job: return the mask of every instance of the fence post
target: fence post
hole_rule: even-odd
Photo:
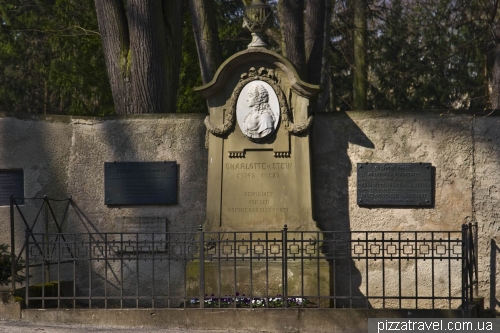
[[[467,314],[469,306],[468,303],[468,280],[467,282],[468,276],[468,250],[469,252],[468,245],[468,227],[466,224],[462,224],[462,317],[466,317],[466,312]]]
[[[283,307],[287,309],[288,303],[288,293],[287,272],[288,272],[287,267],[287,232],[288,228],[286,224],[285,223],[282,233],[282,285],[282,289]]]
[[[475,248],[473,236],[473,230],[472,223],[469,223],[468,226],[468,268],[469,294],[469,298],[470,302],[474,302],[474,278],[475,254],[474,252]]]
[[[49,242],[50,244],[49,237],[49,215],[50,203],[47,195],[43,195],[44,217],[44,222],[45,220],[44,231],[45,229],[44,242],[45,244],[43,249],[48,256],[49,252]],[[44,272],[45,278],[44,276],[45,282],[43,283],[46,283],[50,281],[50,274],[51,266],[46,264]],[[41,289],[44,290],[44,287]]]
[[[25,228],[25,245],[26,243],[25,252],[25,258],[26,256],[25,265],[25,280],[26,278],[25,287],[25,302],[26,308],[29,308],[29,279],[30,275],[29,266],[29,251],[30,253],[29,244],[30,230],[29,228]]]
[[[476,221],[473,225],[471,229],[473,233],[474,245],[474,282],[475,294],[477,298],[479,296],[478,289],[478,222]]]
[[[205,281],[204,260],[204,234],[203,229],[201,224],[198,229],[199,233],[199,286],[199,290],[200,308],[204,308],[205,286]]]
[[[13,295],[15,291],[15,283],[16,265],[15,244],[15,240],[14,219],[14,198],[12,194],[10,197],[10,217],[11,247],[10,251],[11,261],[11,291]]]

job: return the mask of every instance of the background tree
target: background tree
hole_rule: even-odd
[[[113,112],[113,102],[105,68],[92,0],[56,0],[52,1],[32,0],[7,0],[0,2],[0,111],[11,112],[51,113],[81,115],[105,115]]]
[[[374,0],[369,2],[366,19],[367,25],[365,51],[366,60],[367,109],[432,109],[471,108],[484,107],[485,88],[483,47],[484,24],[480,22],[476,3],[465,0]],[[349,32],[355,28],[352,2],[341,0],[336,2],[332,24],[332,36],[328,48],[332,59],[330,77],[332,84],[332,110],[349,110],[354,108],[354,96],[346,89],[353,85],[359,65],[355,64],[355,53]]]
[[[333,99],[331,96],[331,87],[332,85],[329,73],[330,69],[331,62],[331,58],[328,51],[330,49],[327,47],[330,43],[330,41],[332,30],[332,9],[333,5],[331,0],[325,0],[325,9],[324,26],[323,37],[321,71],[320,83],[322,89],[319,95],[318,99],[317,108],[322,111],[334,109],[333,105],[328,105]]]
[[[184,15],[184,22],[182,50],[182,59],[180,68],[179,83],[179,88],[177,94],[177,112],[194,113],[203,113],[207,111],[206,101],[204,99],[201,95],[193,91],[193,87],[201,86],[203,84],[201,78],[201,73],[198,69],[200,65],[198,58],[197,50],[195,41],[193,37],[193,33],[191,21],[191,16],[188,5],[186,5],[183,15]]]
[[[207,112],[206,101],[197,93],[193,92],[193,88],[203,84],[201,74],[202,70],[206,73],[205,83],[210,81],[217,68],[216,63],[212,62],[208,59],[199,60],[199,57],[206,57],[205,52],[198,50],[195,40],[202,40],[204,47],[213,48],[209,44],[218,40],[218,45],[213,47],[214,51],[221,54],[220,61],[238,52],[247,48],[247,45],[251,39],[250,33],[242,28],[242,21],[244,6],[243,2],[231,0],[217,0],[212,2],[213,17],[216,21],[211,23],[212,27],[217,35],[217,38],[209,39],[196,35],[202,30],[194,29],[192,22],[192,14],[187,1],[185,2],[184,15],[184,21],[182,53],[182,58],[180,78],[180,86],[178,93],[177,112]],[[206,66],[202,69],[198,66],[204,66],[205,63],[211,63],[210,66]],[[206,7],[197,7],[198,11]],[[201,71],[192,71],[198,67]],[[195,15],[205,17],[199,13]]]
[[[282,51],[283,55],[289,59],[296,68],[303,78],[307,80],[306,55],[305,50],[304,27],[304,0],[280,0],[278,3],[278,13],[281,26],[281,32],[284,48]]]
[[[326,0],[310,0],[305,2],[305,8],[304,19],[305,23],[304,32],[305,51],[306,59],[308,82],[315,84],[321,84],[322,61],[324,53],[325,31],[326,24],[325,19],[329,17],[326,12]]]
[[[125,1],[121,0],[5,0],[0,2],[0,111],[94,115],[117,113],[172,112],[206,112],[205,101],[191,89],[208,81],[223,60],[246,47],[250,40],[249,34],[241,27],[244,1],[220,0]],[[305,1],[267,0],[275,11],[275,26],[267,31],[270,49],[288,56],[309,82],[320,83],[323,89],[317,110],[339,111],[365,108],[356,104],[355,88],[360,81],[365,86],[366,109],[418,109],[497,108],[500,102],[500,42],[498,24],[498,0],[311,0]],[[365,18],[355,23],[356,3],[365,6]],[[366,37],[362,43],[354,43],[360,31]],[[202,81],[201,71],[193,71],[201,61],[205,77]],[[363,67],[359,60],[358,53],[365,58]],[[323,67],[318,80],[318,68],[321,63]]]
[[[498,109],[500,105],[500,29],[499,6],[499,0],[476,0],[480,10],[480,14],[479,16],[484,26],[487,27],[488,32],[485,35],[485,56],[490,65],[485,68],[488,73],[489,85],[492,88],[487,90],[489,97],[489,106],[493,109]],[[491,94],[488,93],[491,89]]]
[[[368,7],[367,0],[353,0],[354,14],[353,42],[354,40],[353,49],[354,61],[352,73],[353,75],[353,109],[358,110],[363,110],[367,109],[367,65],[366,61],[367,29],[367,13]]]
[[[189,4],[190,8],[193,31],[195,38],[200,66],[202,81],[204,84],[210,81],[218,68],[222,63],[222,55],[219,38],[215,13],[212,0],[189,0]]]
[[[353,59],[353,33],[352,6],[345,0],[333,1],[332,16],[331,22],[329,22],[331,38],[328,41],[326,55],[329,60],[328,74],[330,83],[328,96],[325,97],[324,105],[329,107],[325,111],[343,111],[352,109],[353,79],[352,73]]]

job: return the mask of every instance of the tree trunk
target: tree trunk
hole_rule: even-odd
[[[484,87],[484,104],[486,108],[491,107],[491,100],[490,87],[489,83],[490,83],[489,79],[488,62],[488,55],[484,53],[483,58],[483,63]]]
[[[131,113],[160,113],[166,111],[166,100],[165,96],[166,86],[166,46],[164,22],[162,15],[161,1],[128,0],[127,5],[127,15],[129,23],[129,27],[131,51],[131,91],[134,98],[131,109]]]
[[[279,43],[282,56],[287,57],[286,50],[286,42],[284,37],[283,26],[283,12],[284,8],[283,1],[281,0],[282,1],[278,1],[277,5],[278,19],[280,23],[279,30],[279,37],[280,43]],[[266,29],[269,30],[271,29]]]
[[[331,29],[330,25],[332,16],[332,0],[326,0],[325,13],[325,20],[323,42],[322,66],[321,71],[321,78],[320,83],[322,90],[318,98],[318,102],[317,106],[318,110],[322,111],[326,111],[328,110],[333,111],[331,93],[332,88],[329,67],[330,66],[329,51]]]
[[[113,96],[115,109],[117,114],[125,114],[129,113],[130,101],[131,95],[128,90],[129,86],[130,66],[129,62],[130,42],[128,30],[128,24],[123,1],[119,0],[95,0],[98,24],[103,46],[107,71]]]
[[[165,94],[167,101],[167,112],[175,112],[177,103],[177,96],[180,78],[179,77],[182,59],[183,27],[183,1],[163,1],[163,14],[165,22],[167,47],[166,51],[167,73],[167,88]]]
[[[493,58],[493,66],[491,74],[492,91],[491,92],[490,99],[491,109],[498,109],[500,106],[500,41],[495,41],[494,53]]]
[[[296,68],[302,78],[307,80],[307,74],[304,37],[304,0],[281,0],[279,8],[279,17],[281,24],[282,34],[285,44],[286,56]]]
[[[189,4],[192,18],[193,28],[200,65],[202,80],[204,84],[210,82],[219,66],[222,64],[222,55],[215,17],[215,11],[212,0],[189,0]]]
[[[178,73],[181,57],[175,55],[176,50],[167,51],[167,38],[171,38],[169,48],[175,49],[173,39],[179,39],[179,44],[183,35],[178,33],[181,22],[178,18],[165,17],[165,13],[175,10],[182,4],[182,0],[170,0],[168,4],[158,0],[143,1],[139,0],[95,0],[98,23],[102,40],[107,69],[114,100],[116,113],[120,114],[143,113],[154,113],[175,112],[175,99],[178,83]]]
[[[367,110],[367,75],[366,52],[367,26],[367,0],[354,0],[354,46],[353,87],[353,110]]]
[[[308,82],[314,84],[321,84],[321,74],[323,53],[325,26],[325,15],[326,11],[325,4],[325,0],[309,0],[305,2],[305,27],[304,31],[305,41],[305,52],[307,64],[307,68]]]

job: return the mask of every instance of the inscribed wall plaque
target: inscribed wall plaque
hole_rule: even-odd
[[[397,206],[428,206],[432,205],[432,168],[430,163],[357,163],[357,201],[358,205],[378,205]]]
[[[177,166],[175,161],[163,162],[107,162],[104,167],[105,179],[105,205],[136,205],[173,204],[177,203]]]
[[[24,177],[23,170],[0,170],[0,206],[5,206],[10,205],[10,196],[12,195],[16,198],[20,198],[15,201],[19,204],[24,204]]]

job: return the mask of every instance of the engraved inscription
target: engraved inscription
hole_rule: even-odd
[[[252,196],[261,197],[268,197],[272,196],[272,192],[244,192],[244,196],[245,196],[254,197]]]
[[[249,200],[249,204],[256,205],[269,205],[270,201],[268,200]]]
[[[262,173],[261,176],[263,178],[280,178],[280,174],[278,173]]]
[[[225,168],[228,170],[288,170],[292,169],[293,165],[293,163],[226,163]]]
[[[255,178],[255,174],[253,173],[238,173],[237,176],[237,178]]]
[[[239,173],[235,176],[238,178],[247,179],[252,179],[258,177],[269,179],[274,178],[280,178],[280,174],[278,173],[264,173],[260,174],[250,173]]]
[[[395,163],[391,164],[375,163],[358,163],[357,172],[357,200],[359,205],[408,205],[427,206],[432,204],[432,169],[430,163]]]
[[[260,212],[267,213],[271,213],[269,212],[275,213],[279,212],[280,213],[284,213],[288,212],[288,208],[228,208],[228,212],[233,213],[252,213],[252,212],[256,213]]]
[[[272,219],[276,218],[276,214],[290,213],[291,209],[288,205],[287,195],[283,195],[282,191],[286,186],[287,179],[294,170],[294,165],[290,162],[258,162],[253,160],[246,162],[230,162],[224,163],[224,171],[227,182],[225,187],[230,194],[225,196],[223,213],[234,218],[243,218],[243,214],[257,214],[250,218],[261,219]]]
[[[249,207],[231,207],[227,208],[227,212],[232,213],[284,213],[288,212],[288,208],[284,207],[272,207],[273,201],[273,192],[243,192],[243,197],[248,199],[246,201],[242,201],[247,203]]]

